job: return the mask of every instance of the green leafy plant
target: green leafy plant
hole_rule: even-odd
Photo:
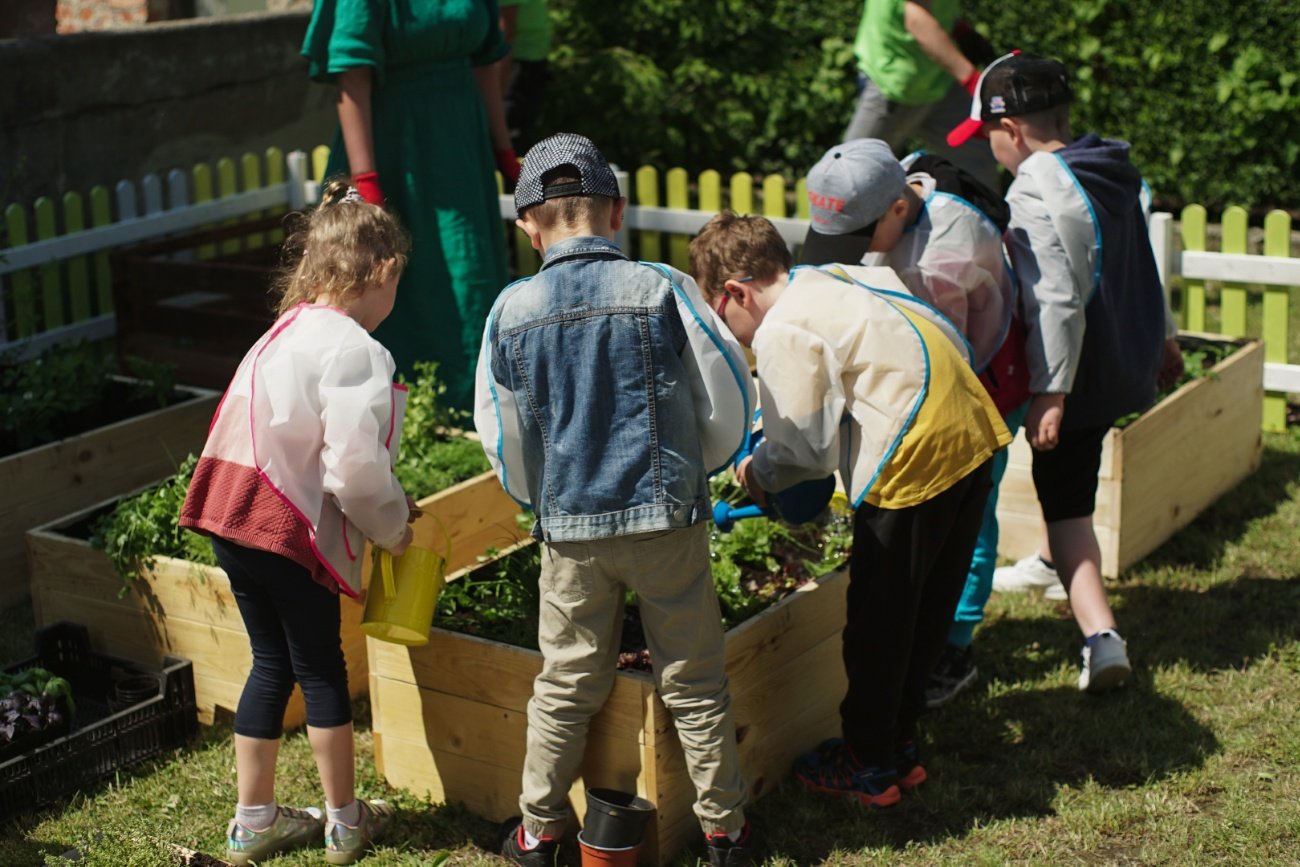
[[[1181,337],[1180,344],[1184,365],[1183,373],[1173,385],[1159,392],[1156,396],[1154,403],[1158,403],[1187,383],[1203,378],[1216,379],[1217,375],[1211,370],[1233,350],[1233,344]],[[1139,412],[1123,416],[1114,423],[1114,427],[1125,428],[1144,414]]]
[[[448,407],[443,401],[447,386],[438,379],[436,362],[416,362],[416,378],[408,384],[404,377],[399,380],[408,385],[406,412],[403,423],[401,449],[393,471],[404,490],[417,498],[437,492],[486,471],[489,465],[480,443],[466,438],[458,433],[469,421],[469,413]]]
[[[104,550],[118,573],[127,584],[143,569],[150,567],[157,556],[174,557],[205,565],[216,566],[216,561],[210,543],[204,537],[178,525],[178,521],[190,480],[198,459],[192,453],[181,465],[175,474],[156,486],[119,501],[112,511],[100,517],[94,524],[90,541],[93,546]]]
[[[847,510],[829,509],[819,520],[795,527],[762,517],[739,520],[729,533],[714,531],[710,537],[710,556],[714,583],[722,611],[724,628],[729,628],[757,614],[809,581],[833,571],[846,562],[852,545],[852,519]],[[499,559],[493,551],[484,556],[488,564],[449,583],[439,598],[435,626],[536,649],[540,547],[529,544]],[[648,660],[642,646],[635,646],[641,637],[635,594],[629,592],[621,664],[626,667],[647,667]],[[739,505],[747,502],[743,491],[732,480],[719,478],[710,485],[713,498]]]
[[[178,520],[198,457],[190,455],[172,476],[153,487],[119,501],[111,511],[96,520],[91,531],[91,545],[103,549],[126,584],[161,555],[209,566],[217,565],[209,541],[201,535],[180,527]],[[401,458],[393,471],[406,491],[419,495],[429,494],[483,472],[488,467],[480,444],[455,435],[454,426],[463,416],[444,407],[439,399],[446,389],[436,378],[436,366],[431,363],[417,365],[417,377],[408,390],[408,409],[403,424]]]
[[[42,445],[96,426],[121,419],[144,410],[166,406],[176,398],[172,364],[149,362],[129,356],[122,362],[135,381],[115,380],[116,362],[113,356],[94,344],[77,343],[57,347],[31,360],[0,365],[0,454],[11,453]]]

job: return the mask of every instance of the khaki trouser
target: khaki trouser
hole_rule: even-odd
[[[602,708],[613,686],[623,617],[625,587],[637,592],[643,625],[653,663],[656,688],[673,718],[697,795],[694,809],[705,833],[732,832],[742,828],[746,786],[740,774],[724,659],[720,612],[709,565],[706,523],[689,528],[581,542],[552,542],[543,547],[540,591],[539,644],[545,660],[528,707],[528,736],[520,804],[526,830],[535,836],[559,837],[569,816],[568,793],[584,753],[589,719]]]

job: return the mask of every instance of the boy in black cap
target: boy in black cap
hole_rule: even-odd
[[[1033,452],[1033,476],[1046,527],[1047,543],[1035,557],[995,576],[994,589],[1016,590],[1051,586],[1053,573],[1059,573],[1085,639],[1078,688],[1096,693],[1120,685],[1131,671],[1124,640],[1120,637],[1100,577],[1100,551],[1092,524],[1102,439],[1117,417],[1146,409],[1153,402],[1158,376],[1176,375],[1181,364],[1146,228],[1141,176],[1129,160],[1129,144],[1088,134],[1074,140],[1067,113],[1071,94],[1065,67],[1057,61],[1013,52],[990,64],[977,84],[970,117],[949,134],[954,147],[978,132],[988,137],[996,159],[1016,177],[1006,196],[1012,214],[1005,245],[1020,283],[1032,398],[1024,427]]]
[[[711,576],[708,534],[711,513],[706,474],[728,465],[745,440],[756,398],[741,348],[716,318],[690,277],[668,266],[631,262],[612,241],[626,207],[608,163],[588,139],[561,133],[537,144],[525,156],[515,194],[519,226],[545,258],[539,274],[506,287],[487,320],[477,378],[476,428],[506,491],[537,513],[533,534],[543,545],[538,643],[545,661],[528,708],[528,737],[520,802],[523,818],[505,841],[501,853],[520,865],[552,864],[569,815],[568,794],[583,756],[589,720],[604,704],[614,682],[626,588],[636,591],[659,692],[674,720],[697,797],[694,809],[707,837],[711,865],[752,864],[755,841],[743,811],[747,791],[740,773],[724,660],[720,611]]]

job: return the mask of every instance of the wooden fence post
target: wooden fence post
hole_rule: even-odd
[[[41,303],[42,315],[41,330],[47,330],[66,324],[66,319],[60,277],[60,264],[56,261],[40,265],[38,270],[41,287]],[[36,240],[46,240],[54,238],[57,234],[54,204],[48,197],[39,197],[33,206]]]
[[[93,314],[88,273],[88,262],[86,256],[78,256],[67,260],[67,271],[69,294],[70,321],[75,322],[90,318]],[[82,197],[75,192],[67,192],[63,197],[64,223],[65,233],[84,231],[85,223]]]
[[[1184,250],[1201,252],[1206,250],[1206,210],[1202,205],[1195,204],[1184,207],[1181,216],[1181,222]],[[1206,331],[1205,286],[1203,281],[1185,280],[1185,328],[1195,331]]]
[[[111,270],[109,255],[105,250],[93,254],[96,293],[98,313],[105,314],[114,311]],[[96,228],[109,225],[112,221],[110,198],[108,189],[100,184],[91,188],[89,197],[92,227]]]
[[[668,208],[688,209],[690,207],[688,189],[688,174],[684,168],[677,167],[669,170],[666,176],[666,203]],[[669,235],[669,264],[683,271],[689,271],[689,236],[677,233]]]
[[[1246,336],[1247,291],[1243,283],[1224,281],[1221,285],[1221,333],[1238,338]],[[1233,206],[1226,209],[1222,217],[1222,239],[1221,252],[1232,254],[1244,254],[1248,252],[1247,242],[1248,214],[1243,207]]]
[[[745,172],[739,172],[731,175],[729,187],[730,208],[735,213],[742,216],[754,213],[753,196],[753,176]]]
[[[657,169],[651,166],[645,165],[638,168],[635,175],[635,201],[639,207],[659,207],[660,201]],[[637,256],[641,261],[659,262],[663,260],[662,247],[662,235],[658,232],[639,230]]]
[[[38,324],[33,277],[29,269],[10,274],[10,285],[13,299],[14,319],[14,335],[19,338],[31,336],[37,332]],[[17,204],[11,204],[4,211],[7,242],[10,246],[15,247],[28,243],[27,219],[25,209]]]
[[[1262,332],[1265,344],[1265,362],[1286,363],[1288,359],[1289,295],[1292,287],[1278,286],[1266,286],[1264,290],[1262,321]],[[1290,244],[1291,218],[1285,211],[1275,210],[1266,215],[1265,222],[1264,255],[1287,257],[1291,255]],[[1262,426],[1266,431],[1285,432],[1287,407],[1285,393],[1267,392],[1264,399]]]

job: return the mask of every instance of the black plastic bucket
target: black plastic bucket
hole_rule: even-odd
[[[586,791],[587,807],[582,833],[583,840],[594,848],[613,850],[639,846],[643,838],[645,826],[655,807],[650,801],[632,794],[610,789],[593,788]]]

